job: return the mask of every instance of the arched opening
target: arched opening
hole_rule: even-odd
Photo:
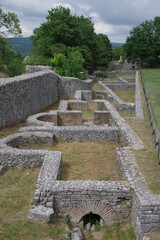
[[[119,220],[116,213],[114,209],[110,206],[99,201],[84,201],[80,204],[79,204],[71,209],[69,213],[71,223],[80,223],[84,226],[83,222],[86,221],[84,222],[89,221],[85,219],[87,218],[88,219],[95,219],[103,224],[103,221],[105,225],[110,226],[114,224],[119,222]]]
[[[83,227],[84,227],[88,224],[90,224],[90,226],[97,225],[95,224],[100,224],[100,220],[103,219],[97,214],[95,214],[91,212],[90,213],[83,216],[80,221],[81,222],[83,223]]]

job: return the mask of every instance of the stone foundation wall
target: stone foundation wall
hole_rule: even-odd
[[[140,172],[138,167],[130,150],[126,149],[118,149],[117,152],[117,162],[118,166],[123,178],[124,179],[128,180],[129,183],[131,187],[133,193],[132,210],[132,223],[134,227],[134,229],[137,235],[137,240],[142,240],[145,233],[149,232],[156,229],[160,227],[160,194],[154,194],[149,190],[147,185],[143,176]]]
[[[98,83],[99,87],[105,91],[110,95],[112,96],[114,104],[115,104],[119,111],[123,111],[134,110],[135,108],[135,104],[133,103],[127,103],[123,101],[118,97],[116,93],[115,93],[108,87],[103,83],[105,82],[99,81]]]
[[[58,126],[81,126],[82,124],[82,112],[78,111],[67,111],[65,112],[58,112]]]
[[[94,124],[98,125],[109,124],[110,124],[111,120],[110,119],[110,113],[107,111],[95,111],[94,114]]]
[[[58,80],[57,76],[52,73],[52,71],[43,71],[35,73],[27,74],[11,78],[1,78],[0,81],[0,126],[4,127],[5,126],[10,124],[19,122],[24,119],[33,114],[43,109],[57,100],[57,80]]]
[[[69,98],[74,96],[76,90],[91,90],[92,88],[92,80],[81,80],[77,78],[66,77],[62,77],[58,75],[58,95],[59,99],[69,99]]]
[[[1,139],[0,140],[0,165],[2,165],[6,168],[14,169],[25,168],[31,168],[40,167],[44,159],[45,154],[49,151],[43,150],[32,150],[18,149],[17,146],[23,144],[24,146],[29,143],[32,143],[32,141],[36,142],[37,144],[44,145],[52,145],[53,141],[53,134],[49,133],[21,133],[19,134],[11,135],[5,138]]]
[[[124,82],[118,81],[114,81],[110,82],[108,81],[104,81],[103,84],[108,87],[112,90],[134,90],[135,88],[135,84],[129,84]]]
[[[37,206],[41,205],[47,208],[53,208],[56,212],[67,213],[73,217],[72,209],[80,204],[89,203],[93,203],[92,210],[95,204],[97,205],[97,214],[98,212],[98,205],[100,202],[111,207],[115,213],[116,218],[114,223],[125,223],[130,220],[131,206],[131,201],[132,197],[130,191],[125,183],[120,181],[118,182],[92,181],[85,181],[81,180],[67,181],[60,181],[56,178],[58,178],[59,169],[61,162],[60,156],[55,155],[54,159],[51,161],[45,157],[38,179],[36,186],[36,190],[33,199],[31,213]],[[58,160],[56,165],[55,157]],[[77,215],[81,214],[77,211]]]
[[[84,81],[77,78],[62,77],[58,75],[54,72],[50,70],[50,67],[40,66],[26,66],[27,74],[11,78],[0,78],[0,123],[0,127],[4,127],[7,125],[19,122],[25,119],[29,116],[33,114],[42,110],[56,101],[58,98],[63,99],[67,99],[74,96],[76,90],[91,90],[92,86],[92,80],[88,80]]]

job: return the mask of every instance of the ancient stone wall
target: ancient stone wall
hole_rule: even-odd
[[[4,127],[7,125],[19,122],[25,119],[29,116],[33,114],[42,110],[56,101],[58,98],[63,99],[67,99],[74,96],[75,90],[91,90],[92,84],[92,80],[88,80],[84,81],[77,78],[68,78],[59,76],[55,72],[51,71],[49,67],[41,66],[27,66],[27,70],[28,74],[23,75],[11,78],[0,78],[0,127]]]
[[[14,123],[19,122],[24,119],[33,114],[43,109],[57,100],[57,80],[58,80],[57,76],[52,73],[52,71],[43,71],[35,73],[27,74],[11,78],[1,78],[0,81],[0,126],[4,127],[5,126]]]

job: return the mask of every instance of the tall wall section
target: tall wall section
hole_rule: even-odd
[[[56,101],[58,98],[63,99],[67,99],[74,96],[75,91],[80,89],[83,90],[91,90],[92,86],[92,80],[88,80],[84,81],[77,78],[68,78],[62,77],[58,75],[47,67],[41,66],[27,66],[26,70],[27,74],[10,78],[0,78],[0,127],[4,127],[10,124],[18,122],[25,119],[31,115],[40,111]]]
[[[1,78],[0,81],[0,126],[4,127],[5,126],[13,123],[18,122],[26,118],[30,115],[43,109],[57,100],[57,76],[53,75],[51,71],[43,71],[35,73],[27,74],[11,78]]]

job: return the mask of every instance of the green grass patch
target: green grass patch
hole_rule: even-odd
[[[53,223],[47,224],[35,222],[28,219],[27,215],[30,208],[39,172],[39,169],[27,170],[22,169],[20,170],[11,170],[7,171],[4,175],[0,176],[0,235],[0,239],[7,240],[38,240],[36,239],[44,240],[48,240],[52,239],[57,240],[64,240],[65,225],[57,220]]]
[[[142,72],[144,82],[148,93],[151,105],[152,110],[157,127],[159,130],[160,132],[160,69],[143,69]]]
[[[114,92],[116,93],[119,98],[125,102],[130,102],[134,103],[135,101],[135,90],[115,90]]]
[[[129,223],[124,225],[107,226],[106,226],[99,231],[88,231],[85,235],[85,240],[95,240],[93,239],[100,240],[136,240],[136,237],[130,224]]]
[[[153,193],[160,194],[160,165],[158,165],[158,159],[156,147],[154,137],[152,134],[152,130],[148,114],[147,106],[146,104],[142,86],[140,83],[140,87],[141,97],[143,108],[144,118],[143,120],[131,119],[126,120],[129,125],[130,125],[132,129],[140,138],[143,142],[144,148],[142,149],[137,150],[133,150],[133,153],[135,157],[136,163],[137,163],[139,167],[141,172],[144,176],[148,186]],[[139,82],[140,80],[140,74],[139,76]]]
[[[52,147],[49,147],[35,143],[31,143],[17,146],[21,149],[44,149],[56,151],[62,151],[62,164],[60,172],[60,179],[63,180],[100,180],[117,181],[121,180],[117,169],[116,162],[116,148],[121,147],[121,143],[113,142],[65,142],[61,141],[59,142],[55,142]]]
[[[85,122],[93,122],[94,118],[94,112],[92,111],[86,110],[88,111],[82,111],[82,121]]]
[[[116,74],[116,76],[114,77],[112,77],[108,80],[111,81],[118,81],[119,76],[120,77],[124,78],[122,77],[135,77],[135,75],[123,74]]]
[[[92,85],[92,90],[95,91],[102,91],[102,89],[100,87],[99,89],[98,82],[94,82]]]

